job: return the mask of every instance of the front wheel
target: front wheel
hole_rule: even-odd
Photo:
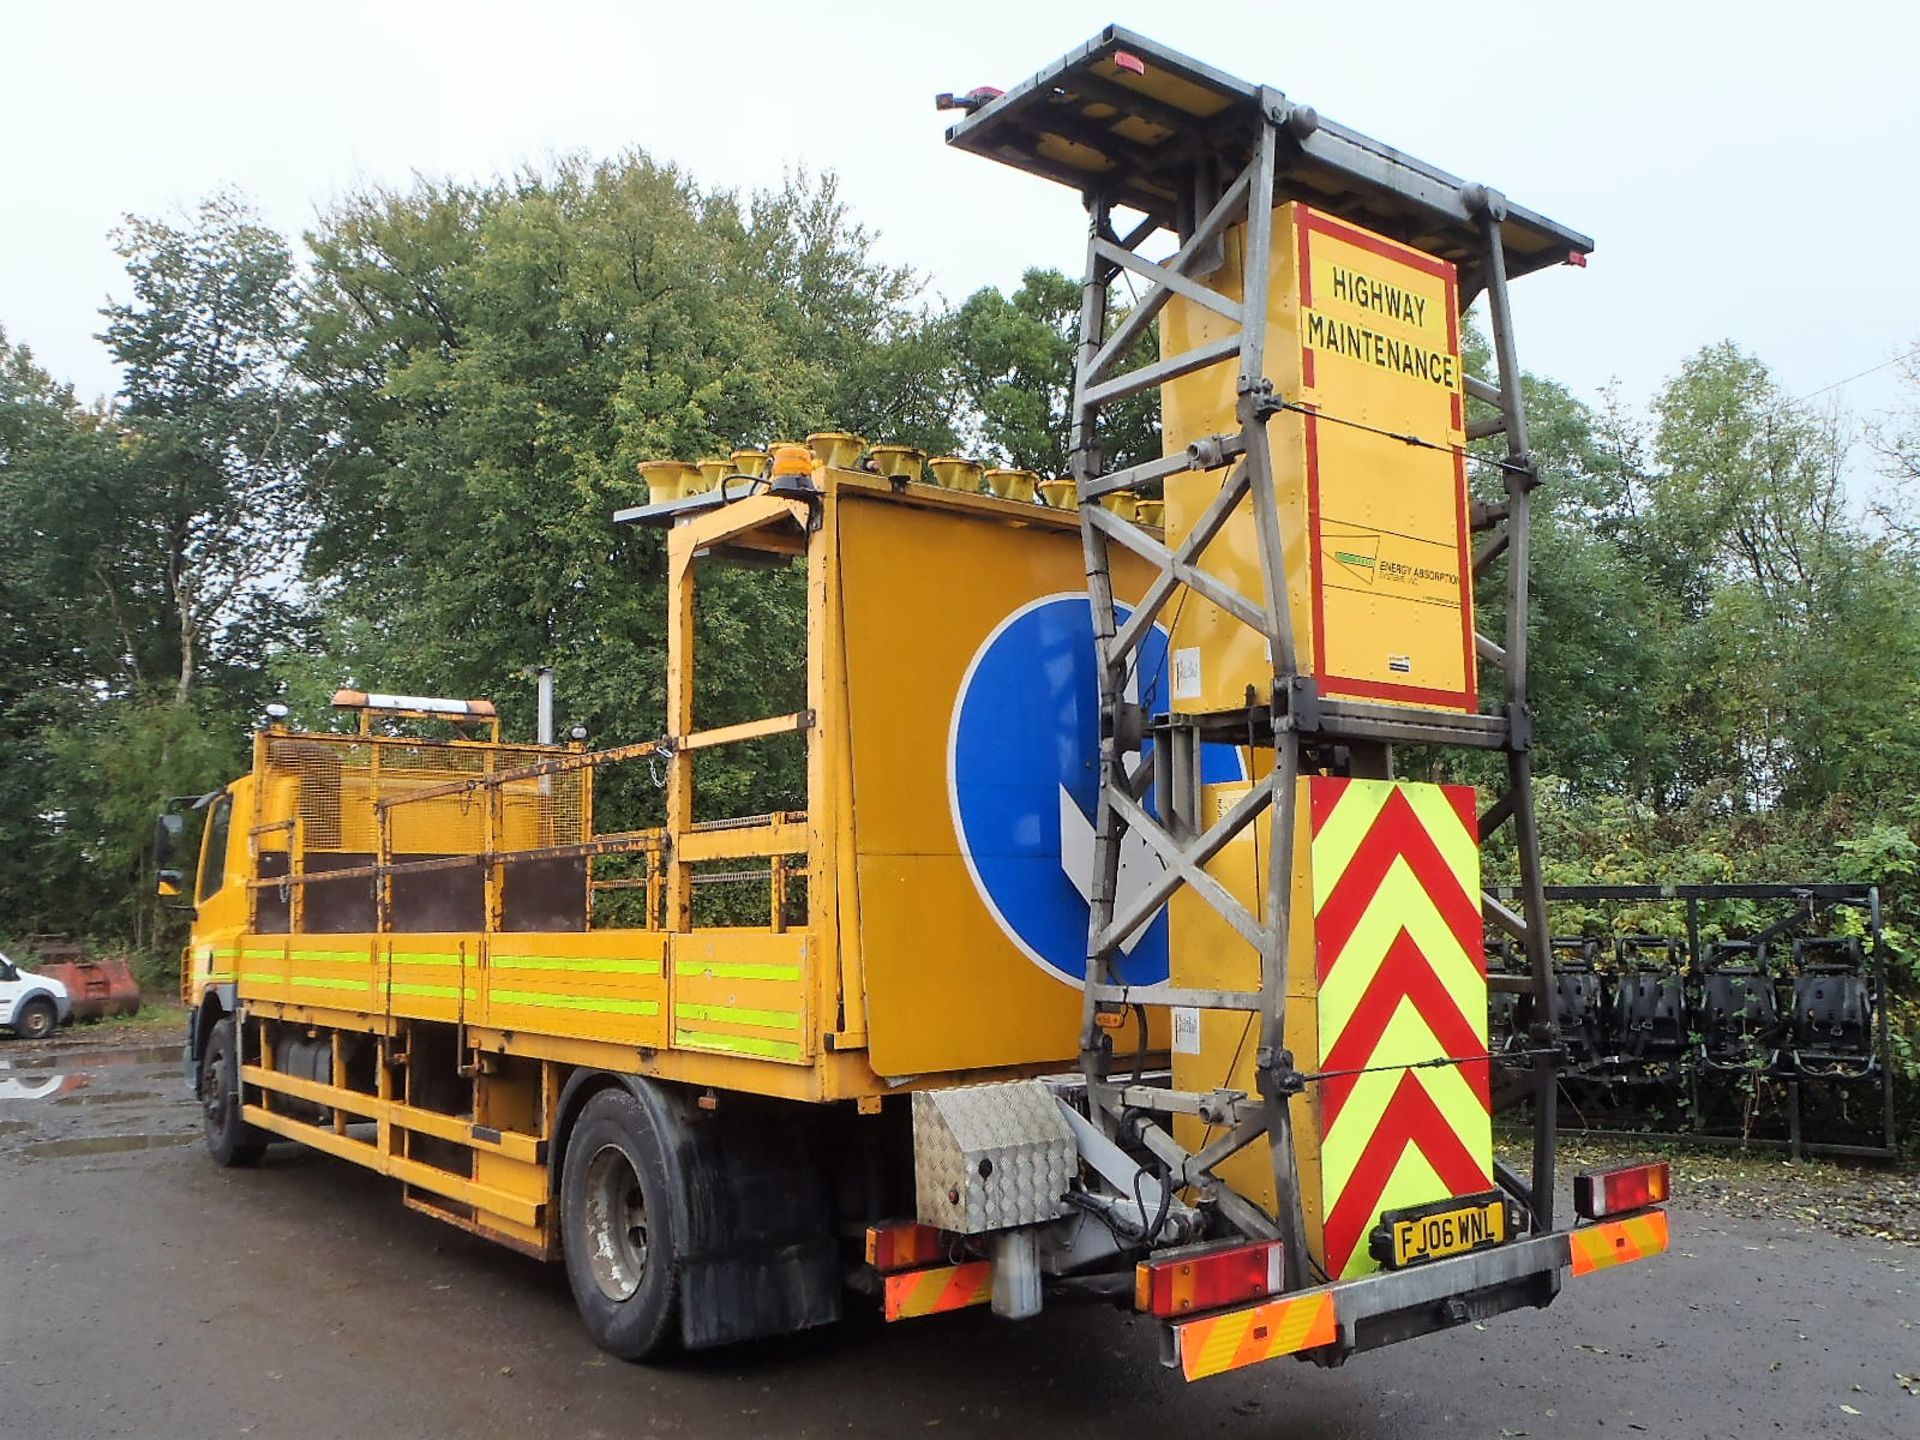
[[[267,1136],[242,1120],[237,1031],[232,1017],[223,1017],[212,1027],[201,1060],[201,1094],[203,1109],[203,1131],[208,1154],[222,1168],[251,1166],[266,1152]]]
[[[678,1311],[679,1268],[669,1151],[648,1108],[625,1088],[611,1088],[589,1099],[567,1144],[561,1183],[562,1235],[566,1269],[577,1307],[594,1341],[611,1354],[636,1362],[656,1356],[672,1344]]]
[[[57,1013],[52,1002],[43,997],[35,997],[24,1004],[13,1018],[12,1027],[21,1038],[28,1040],[43,1040],[53,1033],[57,1025]]]

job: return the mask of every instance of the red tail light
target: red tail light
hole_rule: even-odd
[[[1136,1271],[1136,1309],[1163,1319],[1264,1298],[1279,1293],[1283,1284],[1283,1246],[1277,1240],[1220,1246],[1211,1245],[1166,1251],[1152,1260],[1140,1262]]]
[[[1641,1209],[1665,1202],[1671,1194],[1669,1162],[1662,1161],[1628,1166],[1583,1171],[1574,1177],[1574,1203],[1577,1214],[1589,1219],[1597,1219]]]
[[[866,1237],[866,1262],[882,1273],[886,1273],[934,1263],[945,1258],[948,1248],[941,1233],[935,1228],[912,1222],[895,1222],[868,1227]]]

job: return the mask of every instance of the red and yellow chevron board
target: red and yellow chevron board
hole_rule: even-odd
[[[1320,1070],[1371,1072],[1327,1078],[1315,1087],[1321,1146],[1323,1263],[1330,1279],[1350,1278],[1381,1268],[1368,1252],[1367,1237],[1383,1211],[1483,1192],[1493,1185],[1487,1037],[1487,986],[1480,897],[1476,804],[1472,787],[1315,777],[1309,783]],[[1426,1069],[1403,1068],[1423,1060],[1482,1057]]]

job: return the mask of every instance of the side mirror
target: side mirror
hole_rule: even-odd
[[[183,893],[183,875],[179,870],[169,869],[162,869],[157,872],[156,883],[156,893],[163,898],[177,897]]]
[[[177,813],[170,811],[161,814],[156,818],[152,846],[152,861],[156,869],[163,867],[174,852],[184,831],[184,817]],[[162,889],[161,893],[178,893],[166,891]],[[177,873],[174,878],[177,886]]]

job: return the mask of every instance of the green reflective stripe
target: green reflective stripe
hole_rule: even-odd
[[[655,960],[635,959],[556,957],[518,955],[492,955],[489,962],[493,969],[534,970],[567,970],[588,973],[614,973],[658,976],[661,972],[661,963]]]
[[[394,983],[387,988],[394,994],[415,997],[450,999],[463,999],[463,993],[460,987]],[[470,1000],[478,1000],[477,990],[468,986],[464,991],[464,998]]]
[[[799,965],[707,962],[703,961],[676,961],[675,974],[681,977],[696,977],[707,976],[731,979],[797,981],[801,978]]]
[[[444,952],[393,952],[387,958],[394,964],[433,965],[449,967],[460,966],[467,963],[465,956]]]
[[[776,1040],[759,1037],[724,1035],[679,1028],[674,1033],[674,1043],[687,1046],[784,1059],[799,1060],[801,1048],[797,1042]]]
[[[240,983],[280,983],[285,979],[284,975],[242,971],[237,977]]]
[[[625,1015],[654,1016],[659,1013],[659,1002],[651,1000],[624,1000],[607,998],[494,989],[490,992],[493,1002]]]
[[[800,1018],[797,1012],[739,1007],[680,1003],[675,1006],[676,1018],[698,1021],[743,1024],[795,1030],[800,1029]]]
[[[345,991],[350,990],[365,993],[368,989],[368,982],[363,979],[348,979],[329,977],[294,975],[289,977],[289,983],[295,986]]]

